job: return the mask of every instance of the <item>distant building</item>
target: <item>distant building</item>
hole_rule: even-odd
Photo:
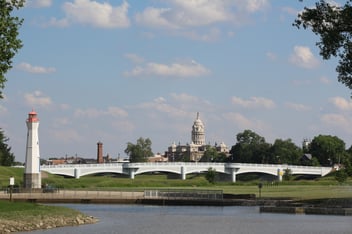
[[[182,146],[180,142],[177,146],[175,142],[170,146],[169,145],[167,152],[164,153],[170,162],[175,161],[188,161],[197,162],[203,157],[206,150],[207,146],[205,138],[205,127],[203,123],[200,118],[199,114],[198,112],[192,127],[191,136],[191,143],[183,145]],[[223,141],[220,145],[216,144],[214,146],[219,153],[223,153],[228,154],[229,150]]]
[[[309,149],[311,142],[309,139],[305,138],[302,143],[302,148],[304,152],[309,152]]]
[[[166,157],[164,156],[166,155],[160,155],[162,154],[158,153],[157,154],[151,157],[148,157],[148,162],[168,162],[168,158]]]

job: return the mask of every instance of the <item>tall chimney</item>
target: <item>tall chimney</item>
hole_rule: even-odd
[[[99,141],[97,144],[97,163],[104,163],[103,156],[103,143]]]

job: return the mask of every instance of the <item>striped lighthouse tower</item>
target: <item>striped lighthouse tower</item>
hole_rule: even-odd
[[[24,188],[31,189],[41,189],[41,179],[40,164],[39,141],[38,135],[39,121],[37,117],[37,113],[33,110],[28,114],[28,118],[26,121],[28,131],[27,132],[26,156],[25,166],[24,183]]]

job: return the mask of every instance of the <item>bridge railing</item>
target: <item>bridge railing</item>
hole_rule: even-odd
[[[193,189],[195,190],[187,189],[162,189],[158,190],[145,190],[144,193],[144,198],[147,199],[152,199],[181,200],[196,200],[194,199],[201,200],[222,200],[223,198],[223,191],[221,190],[199,190]]]
[[[138,166],[148,166],[163,165],[163,166],[167,165],[171,165],[180,166],[178,165],[192,166],[199,165],[206,166],[208,165],[209,167],[214,166],[227,166],[231,167],[235,166],[242,167],[246,166],[247,167],[268,167],[273,168],[271,167],[290,168],[299,168],[314,169],[321,168],[323,167],[305,166],[298,165],[278,164],[263,164],[241,163],[221,163],[199,162],[161,162],[139,163],[132,163],[122,162],[118,162],[117,163],[113,163],[91,164],[70,164],[48,165],[43,165],[40,167],[45,168],[70,168],[74,167],[78,168],[83,167],[87,168],[90,167],[94,168],[95,167],[107,167],[126,166],[128,167],[129,165]]]

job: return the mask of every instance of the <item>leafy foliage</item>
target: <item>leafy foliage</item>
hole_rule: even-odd
[[[301,157],[303,154],[302,149],[301,149],[293,143],[291,139],[284,140],[280,139],[276,139],[274,143],[270,148],[270,158],[269,163],[281,163],[285,164],[298,165]]]
[[[0,165],[5,166],[12,166],[14,163],[15,157],[11,151],[11,147],[9,147],[7,143],[9,139],[5,137],[4,133],[0,129]]]
[[[231,162],[252,163],[265,163],[269,162],[267,156],[270,145],[265,142],[265,138],[261,136],[250,130],[245,130],[244,132],[238,133],[236,138],[238,142],[232,147],[230,151],[231,155]]]
[[[215,184],[216,174],[216,169],[212,168],[208,168],[208,170],[205,176],[205,177],[208,182],[213,184],[214,182]]]
[[[135,144],[128,142],[127,145],[127,149],[126,147],[125,152],[128,156],[129,155],[130,162],[146,162],[148,158],[153,156],[152,148],[151,147],[152,143],[150,139],[148,138],[145,139],[141,137],[137,140],[137,143]]]
[[[320,40],[316,44],[320,50],[320,55],[326,60],[331,58],[331,56],[339,58],[339,63],[335,70],[338,72],[338,81],[342,83],[350,89],[352,89],[352,23],[352,1],[348,0],[343,6],[338,6],[330,1],[321,0],[315,4],[315,8],[309,8],[305,7],[302,13],[299,14],[293,25],[299,28],[302,26],[305,29],[310,28],[314,34],[320,36]]]
[[[203,156],[200,160],[200,162],[223,162],[225,161],[227,157],[225,153],[222,153],[218,152],[216,148],[212,146],[208,145],[206,147],[206,151],[205,151]]]
[[[18,17],[13,16],[12,14],[14,10],[23,7],[25,0],[0,0],[0,98],[2,98],[2,90],[5,86],[6,79],[5,75],[8,70],[12,68],[12,59],[20,48],[22,47],[22,43],[20,39],[18,39],[19,32],[19,28],[22,24],[23,20]]]
[[[284,172],[283,176],[283,180],[287,181],[291,181],[293,177],[292,172],[290,169],[285,169]]]
[[[340,170],[338,170],[335,175],[336,182],[337,180],[339,183],[343,183],[347,180],[348,176],[348,175],[344,169]]]
[[[344,157],[345,149],[345,144],[342,140],[335,136],[327,135],[319,135],[312,140],[310,147],[310,152],[313,156],[317,158],[321,165],[325,166],[329,166],[342,161]]]

